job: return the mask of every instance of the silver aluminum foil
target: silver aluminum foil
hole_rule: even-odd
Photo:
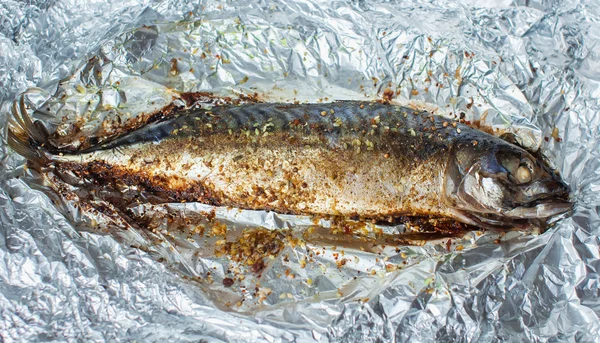
[[[24,160],[0,142],[0,336],[3,341],[192,341],[362,341],[595,342],[600,338],[599,220],[600,196],[600,115],[600,7],[595,1],[569,1],[351,2],[301,1],[159,2],[59,1],[46,2],[9,2],[0,3],[0,119],[4,125],[12,102],[23,92],[30,114],[67,139],[75,134],[72,123],[83,122],[81,134],[103,137],[120,126],[171,104],[184,106],[180,93],[208,91],[225,98],[256,94],[264,101],[331,101],[339,99],[376,99],[393,94],[393,102],[432,109],[441,115],[458,116],[499,134],[512,132],[530,149],[541,148],[572,187],[576,204],[575,214],[539,236],[514,232],[504,235],[474,232],[460,239],[430,241],[422,245],[384,244],[376,237],[401,237],[406,227],[361,227],[370,243],[350,244],[331,232],[336,223],[256,211],[241,211],[196,204],[141,205],[131,211],[148,222],[146,229],[135,229],[110,210],[101,211],[102,199],[90,199],[85,190],[63,187],[58,194],[54,175],[39,175],[23,167]],[[215,253],[226,244],[258,229],[277,243],[266,266],[258,274],[252,266]],[[225,278],[235,279],[232,287],[224,287]]]

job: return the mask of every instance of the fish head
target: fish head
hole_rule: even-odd
[[[476,225],[489,228],[518,228],[522,229],[534,227],[543,228],[559,215],[572,211],[572,204],[569,200],[570,190],[557,173],[550,168],[542,158],[537,158],[522,148],[492,136],[482,136],[476,134],[470,137],[466,135],[458,140],[454,146],[446,172],[444,193],[452,209],[456,211]]]

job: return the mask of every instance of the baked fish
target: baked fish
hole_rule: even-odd
[[[84,149],[74,150],[55,148],[46,132],[28,116],[23,104],[15,106],[9,126],[8,141],[11,147],[35,165],[52,168],[68,182],[80,185],[99,185],[136,194],[127,201],[158,203],[165,202],[200,202],[212,205],[310,215],[389,221],[407,217],[420,217],[451,220],[483,228],[516,229],[544,228],[552,218],[570,211],[569,188],[547,164],[520,147],[457,121],[408,108],[379,102],[338,101],[331,103],[305,104],[261,103],[190,109],[124,134],[107,142],[94,144]]]

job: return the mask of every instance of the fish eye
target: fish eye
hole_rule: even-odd
[[[531,181],[531,173],[530,169],[526,166],[522,165],[518,167],[516,172],[514,176],[517,182],[521,184],[527,183]]]
[[[529,159],[525,157],[520,161],[520,162],[518,167],[513,175],[513,176],[518,183],[521,184],[529,183],[532,179],[533,171],[533,162]]]

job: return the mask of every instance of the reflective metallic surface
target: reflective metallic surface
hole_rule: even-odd
[[[513,132],[522,146],[541,149],[574,192],[575,213],[542,235],[481,233],[409,246],[392,240],[404,227],[359,226],[369,240],[348,243],[336,223],[270,213],[219,208],[194,203],[157,206],[142,203],[126,215],[145,221],[150,231],[128,226],[119,215],[79,189],[60,187],[62,198],[56,195],[57,181],[23,168],[23,159],[2,142],[0,146],[0,337],[5,341],[276,341],[596,341],[600,331],[598,297],[600,174],[598,133],[600,104],[598,40],[600,9],[595,2],[498,1],[492,4],[477,1],[380,3],[354,2],[184,2],[94,2],[57,1],[46,3],[5,2],[0,7],[0,86],[3,125],[14,98],[31,86],[43,89],[25,95],[33,117],[42,120],[64,145],[75,135],[105,135],[119,125],[130,124],[173,103],[183,107],[179,92],[208,91],[235,98],[251,95],[266,101],[328,101],[340,99],[368,100],[388,97],[400,104],[432,109],[442,116],[458,117],[497,135]],[[257,256],[231,253],[235,242],[266,246],[266,266],[246,265]],[[261,231],[279,229],[278,234]]]

